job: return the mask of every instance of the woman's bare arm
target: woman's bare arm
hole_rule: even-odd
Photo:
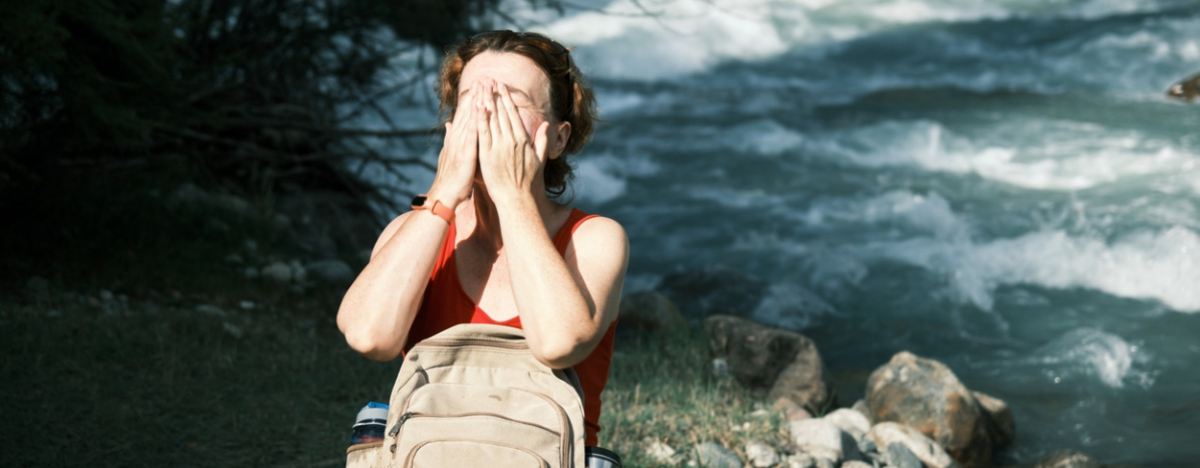
[[[338,312],[337,323],[352,348],[374,360],[391,360],[400,354],[420,304],[439,251],[449,229],[447,222],[427,209],[400,215],[384,230],[376,244],[370,261],[351,286],[344,297]],[[463,102],[469,103],[455,116],[471,124],[459,125],[447,124],[447,132],[433,185],[429,192],[426,205],[440,202],[453,209],[468,197],[477,165],[478,141],[474,100],[479,93],[478,86],[464,92]]]

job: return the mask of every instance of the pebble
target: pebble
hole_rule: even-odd
[[[643,441],[648,445],[645,449],[646,455],[659,464],[676,464],[680,458],[676,454],[676,450],[670,446],[660,441],[651,438],[647,438]]]
[[[278,283],[285,284],[291,281],[293,276],[292,270],[288,265],[281,262],[274,262],[262,268],[261,273],[262,277]]]
[[[816,460],[810,455],[802,452],[787,456],[784,460],[784,465],[788,468],[814,468],[816,465]]]
[[[793,443],[805,452],[818,459],[828,459],[835,463],[843,460],[860,458],[855,440],[831,422],[824,419],[809,419],[789,423],[789,432]]]
[[[744,446],[744,450],[749,460],[751,465],[757,468],[766,468],[774,466],[780,462],[780,458],[777,452],[771,447],[760,442],[752,442]]]
[[[712,372],[715,377],[722,379],[729,378],[729,369],[727,361],[723,358],[714,358],[712,361]]]
[[[850,409],[843,408],[834,411],[824,416],[823,418],[851,435],[856,439],[862,439],[870,429],[871,425],[867,418],[857,411]]]
[[[354,280],[355,274],[351,267],[347,264],[339,260],[322,260],[309,263],[304,268],[315,278],[330,282],[339,283],[348,283]]]
[[[872,464],[861,461],[856,460],[852,460],[846,462],[841,465],[841,468],[875,468]]]

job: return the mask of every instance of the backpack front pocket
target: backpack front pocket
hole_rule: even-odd
[[[376,466],[376,462],[380,459],[379,455],[383,445],[383,441],[377,441],[352,445],[347,450],[347,459],[346,468],[372,468]]]
[[[478,466],[486,466],[490,468],[548,468],[549,464],[543,457],[531,450],[510,445],[491,442],[461,439],[451,440],[430,440],[414,446],[401,468],[456,468]]]
[[[392,436],[396,449],[392,455],[397,462],[411,458],[419,447],[435,442],[452,441],[471,441],[503,447],[520,447],[520,450],[535,454],[542,460],[552,460],[555,467],[562,466],[564,461],[569,465],[570,459],[565,454],[560,433],[554,429],[528,422],[518,421],[495,414],[428,415],[412,413],[405,415]]]

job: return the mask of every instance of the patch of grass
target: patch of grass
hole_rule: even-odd
[[[645,335],[617,341],[610,375],[610,379],[603,396],[604,405],[601,420],[600,444],[619,453],[627,467],[654,467],[675,465],[658,463],[646,453],[649,439],[660,441],[674,448],[684,460],[694,445],[711,441],[719,443],[746,459],[742,446],[751,441],[759,441],[782,450],[789,439],[780,414],[764,406],[764,402],[751,391],[732,380],[713,377],[706,339],[698,329],[668,335]]]
[[[0,301],[0,415],[0,466],[339,466],[343,463],[354,415],[367,400],[386,400],[400,363],[370,362],[348,348],[331,320],[333,311],[257,310],[247,314],[197,308],[193,305],[162,305],[147,301],[111,301],[100,304],[72,294],[59,294],[34,305]]]
[[[93,296],[54,291],[38,301],[0,296],[0,467],[109,466],[258,466],[341,467],[355,412],[369,400],[386,401],[401,362],[371,362],[349,349],[333,322],[334,308],[317,300],[260,305],[254,310],[241,310],[232,294],[199,304],[189,299],[143,298],[100,300]],[[661,467],[644,452],[647,437],[669,444],[685,457],[693,445],[716,440],[740,455],[745,442],[756,439],[781,448],[787,432],[774,413],[761,411],[762,402],[732,380],[712,378],[705,340],[697,331],[675,335],[628,337],[618,340],[601,419],[600,444],[620,453],[629,467]]]

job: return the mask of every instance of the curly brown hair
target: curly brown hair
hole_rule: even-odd
[[[440,98],[440,112],[445,116],[442,123],[452,120],[457,106],[459,81],[465,64],[483,52],[514,53],[529,58],[543,70],[550,82],[550,99],[553,115],[559,122],[570,122],[571,132],[562,154],[558,158],[548,160],[544,170],[544,180],[547,193],[555,199],[565,193],[569,182],[573,177],[572,168],[566,156],[580,151],[591,137],[597,117],[596,101],[592,90],[570,57],[569,50],[554,40],[538,33],[522,33],[506,30],[478,34],[448,48],[435,89]]]

